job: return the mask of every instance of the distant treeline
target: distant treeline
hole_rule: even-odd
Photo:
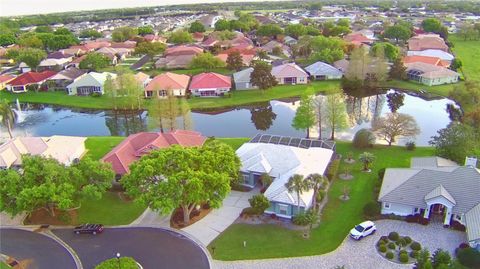
[[[0,18],[0,32],[14,32],[23,27],[43,25],[63,24],[87,21],[101,21],[113,19],[125,19],[132,18],[137,16],[144,17],[152,16],[159,11],[175,11],[175,14],[190,14],[193,12],[215,12],[219,10],[265,10],[294,9],[303,8],[317,10],[326,5],[344,5],[348,8],[357,7],[377,7],[384,11],[393,7],[393,1],[389,0],[332,0],[312,1],[306,0],[304,1],[266,2],[221,3],[181,5],[177,5],[157,7],[146,7],[115,9],[91,11],[57,13],[45,15],[35,15]],[[403,0],[398,2],[398,6],[401,10],[413,7],[421,7],[426,4],[426,10],[435,11],[464,12],[471,12],[475,14],[480,14],[480,2],[474,1],[442,1],[436,0],[418,1]]]

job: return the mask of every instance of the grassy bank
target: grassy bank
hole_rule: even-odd
[[[377,145],[374,149],[368,150],[377,157],[371,173],[361,172],[361,164],[357,161],[352,167],[353,181],[334,180],[328,194],[328,202],[322,214],[321,224],[313,230],[309,239],[304,239],[299,231],[294,231],[271,225],[257,225],[235,224],[231,226],[209,245],[215,247],[215,252],[211,254],[216,259],[227,260],[257,259],[300,256],[315,255],[330,252],[337,248],[344,239],[352,227],[363,220],[363,206],[374,199],[373,192],[375,179],[379,169],[387,167],[408,167],[412,156],[429,156],[434,154],[433,148],[425,147],[418,148],[414,151],[408,151],[403,147],[390,147]],[[356,158],[362,151],[351,148],[351,143],[345,142],[337,142],[337,149],[343,156],[351,150]],[[342,195],[345,185],[350,189],[350,201],[342,202],[338,197]],[[243,241],[247,241],[247,247],[243,247]],[[342,162],[340,172],[346,164]]]
[[[463,64],[462,71],[466,79],[469,80],[480,81],[480,66],[479,62],[478,55],[480,55],[480,40],[465,40],[457,35],[452,35],[448,38],[455,45],[452,49],[456,57],[460,59]]]

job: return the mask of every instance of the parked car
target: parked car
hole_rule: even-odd
[[[101,224],[84,224],[74,228],[74,233],[78,234],[89,233],[95,235],[95,234],[103,232],[104,228],[105,227]]]
[[[353,239],[358,240],[362,239],[362,238],[372,234],[375,233],[376,229],[376,228],[375,224],[371,221],[365,221],[357,225],[350,231],[350,235]]]

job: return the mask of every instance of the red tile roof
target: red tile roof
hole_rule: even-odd
[[[16,76],[5,74],[4,75],[0,75],[0,83],[7,82],[14,79],[15,77]]]
[[[406,56],[403,58],[403,62],[406,64],[408,63],[421,62],[438,66],[447,67],[448,67],[448,63],[445,62],[440,59],[441,58],[436,57],[424,56],[417,55],[413,55],[411,56]]]
[[[164,55],[169,56],[188,55],[195,55],[203,52],[203,49],[196,46],[189,46],[182,45],[178,46],[167,48],[164,54]]]
[[[196,75],[193,77],[191,82],[190,89],[212,88],[231,88],[231,78],[228,76],[220,75],[220,74],[209,72],[211,73],[203,73]]]
[[[190,78],[188,75],[178,74],[168,72],[157,75],[153,78],[145,88],[146,91],[164,90],[171,89],[187,89]]]
[[[113,169],[119,176],[129,172],[129,165],[140,158],[142,156],[153,150],[170,147],[168,146],[175,144],[187,147],[196,146],[202,146],[207,137],[202,136],[199,132],[182,130],[178,130],[168,133],[142,132],[129,136],[102,158],[102,161],[111,163]]]
[[[39,72],[28,72],[21,75],[17,77],[8,83],[10,85],[15,86],[19,86],[33,84],[39,83],[55,75],[58,72],[56,72],[48,70],[47,71]]]
[[[371,43],[374,41],[361,34],[356,33],[358,34],[356,34],[350,34],[344,37],[344,41],[345,40],[349,42],[360,43]]]

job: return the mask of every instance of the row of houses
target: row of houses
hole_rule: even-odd
[[[254,89],[256,88],[251,81],[251,74],[254,68],[250,67],[236,73],[232,77],[212,72],[198,74],[192,77],[182,74],[177,74],[170,72],[164,72],[152,78],[148,75],[141,72],[134,74],[135,78],[144,90],[146,98],[172,96],[185,96],[188,91],[194,96],[205,97],[222,96],[231,91],[234,85],[236,90]],[[75,67],[71,67],[57,72],[49,70],[39,72],[27,72],[15,77],[5,76],[5,85],[8,91],[15,93],[22,93],[28,91],[64,90],[70,95],[78,95],[82,96],[94,94],[104,95],[104,84],[108,77],[115,79],[118,75],[108,72],[86,72]],[[308,83],[309,78],[321,80],[341,78],[342,72],[334,67],[325,63],[317,62],[303,69],[294,63],[281,64],[272,68],[272,74],[280,85],[287,84],[291,85]]]

